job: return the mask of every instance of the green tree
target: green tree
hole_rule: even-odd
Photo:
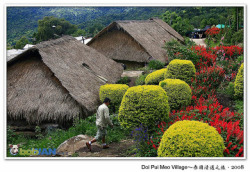
[[[15,49],[22,49],[25,45],[29,43],[28,39],[24,36],[22,37],[16,42]]]
[[[44,41],[51,39],[57,38],[62,36],[63,35],[70,35],[77,31],[77,26],[72,24],[64,19],[60,19],[52,16],[46,16],[48,17],[44,17],[42,20],[38,20],[38,29],[37,33],[34,34],[35,37],[37,42]]]
[[[94,36],[95,35],[105,27],[103,24],[98,23],[94,23],[93,25],[88,28],[87,27],[88,33],[90,36]]]
[[[74,33],[71,35],[75,37],[80,36],[86,36],[86,34],[87,34],[85,30],[81,29],[79,29]]]
[[[184,19],[180,16],[178,15],[174,12],[170,13],[171,12],[167,11],[163,14],[162,18],[163,20],[164,21],[170,25],[172,27],[180,34],[184,36],[188,31],[192,31],[193,30],[193,26],[190,23],[188,19]]]
[[[205,28],[208,24],[207,23],[207,19],[203,19],[201,22],[201,23],[200,27],[203,28]]]

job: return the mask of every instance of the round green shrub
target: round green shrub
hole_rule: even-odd
[[[225,148],[223,139],[214,127],[209,126],[208,124],[197,121],[189,121],[183,120],[185,121],[179,121],[170,126],[164,134],[161,140],[160,145],[157,152],[159,157],[223,157],[223,152]]]
[[[160,69],[164,67],[164,63],[160,61],[156,60],[152,60],[148,63],[148,67],[151,69],[157,69],[155,70]]]
[[[142,85],[144,86],[140,86],[130,87],[127,91],[123,97],[120,108],[119,109],[119,113],[118,118],[121,125],[127,128],[133,128],[137,127],[141,125],[148,128],[148,132],[149,131],[153,130],[153,127],[155,127],[156,123],[168,119],[170,110],[168,103],[168,98],[166,93],[160,86],[148,85]]]
[[[161,81],[159,85],[166,91],[168,98],[169,105],[171,110],[174,109],[179,109],[182,107],[189,105],[191,102],[191,98],[192,92],[190,86],[184,81],[177,79],[166,79],[162,81]]]
[[[100,88],[99,93],[100,101],[101,99],[102,103],[107,96],[111,101],[110,107],[111,106],[113,108],[118,109],[122,100],[123,96],[129,87],[128,85],[122,84],[105,84],[107,85],[102,85]]]
[[[190,85],[191,83],[191,78],[195,78],[196,69],[195,68],[194,64],[189,60],[184,60],[174,59],[176,60],[172,60],[167,67],[167,69],[164,76],[166,80],[167,79],[179,79],[184,81],[188,84]]]
[[[145,80],[145,84],[148,85],[158,85],[160,81],[164,80],[164,75],[166,71],[166,68],[162,69],[161,69],[153,72],[148,75],[147,76]]]
[[[244,63],[242,63],[242,64],[238,71],[236,78],[234,87],[235,95],[237,98],[243,98],[244,86]]]

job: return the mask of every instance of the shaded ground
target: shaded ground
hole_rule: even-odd
[[[223,107],[227,107],[231,110],[229,111],[234,111],[235,110],[234,107],[234,102],[230,97],[230,96],[224,94],[218,93],[216,93],[217,96],[216,97],[221,105],[223,105]]]
[[[133,156],[133,155],[128,153],[132,148],[134,143],[131,139],[125,140],[123,140],[118,143],[113,143],[109,144],[110,148],[106,149],[102,149],[102,145],[101,144],[96,142],[92,144],[92,151],[90,152],[88,148],[86,146],[86,142],[93,139],[94,138],[86,135],[78,135],[67,140],[60,145],[57,149],[57,156],[69,157],[73,156],[82,157],[120,157]]]
[[[198,45],[200,45],[206,47],[205,38],[201,39],[191,39],[189,40],[193,41]]]

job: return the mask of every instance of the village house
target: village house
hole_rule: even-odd
[[[109,83],[115,83],[120,77],[123,71],[122,66],[111,59],[106,57],[90,47],[83,44],[72,37],[68,36],[54,40],[43,42],[32,47],[15,57],[7,61],[7,117],[8,125],[36,125],[46,123],[53,123],[65,125],[72,122],[74,118],[83,118],[93,114],[100,103],[99,100],[99,87],[104,84]]]
[[[151,60],[158,60],[164,63],[168,61],[166,52],[163,48],[166,42],[170,41],[174,39],[184,43],[184,38],[165,22],[159,19],[154,18],[147,20],[130,20],[116,21],[112,23],[101,31],[86,44],[95,49],[106,56],[118,62],[126,64],[129,67],[142,67]]]

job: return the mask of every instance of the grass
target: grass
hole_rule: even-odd
[[[77,135],[81,134],[85,134],[91,136],[95,136],[97,131],[95,121],[95,120],[96,119],[95,114],[85,119],[81,119],[74,122],[74,125],[67,130],[58,129],[56,130],[47,132],[47,134],[41,137],[41,133],[37,133],[38,138],[34,138],[22,135],[16,135],[13,130],[11,130],[8,126],[7,133],[7,145],[12,144],[21,144],[20,148],[24,149],[39,148],[49,148],[53,149],[58,147],[61,143],[70,138]],[[121,127],[119,124],[117,115],[111,115],[110,117],[113,122],[114,126],[113,129],[109,128],[108,129],[107,142],[108,144],[112,142],[118,142],[129,137],[130,135],[130,131]],[[10,154],[9,149],[8,147],[7,150],[7,156],[10,157],[20,157],[20,155],[18,155],[14,156]]]

